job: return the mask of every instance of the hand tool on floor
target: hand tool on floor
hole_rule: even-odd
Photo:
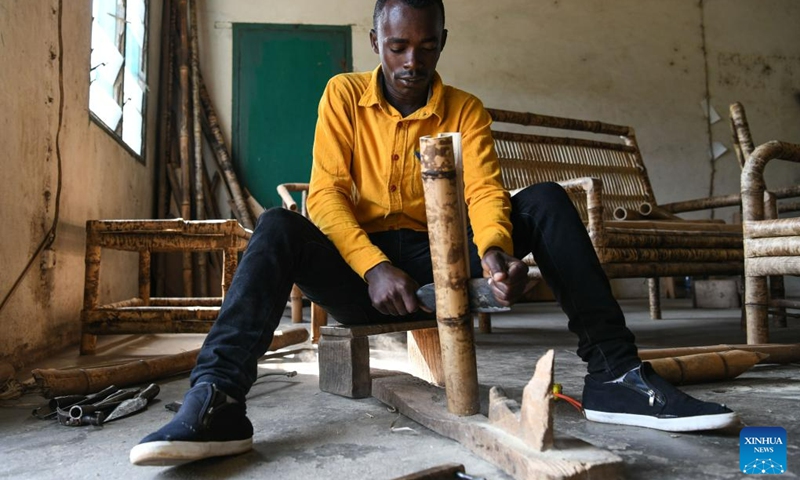
[[[117,406],[108,416],[105,420],[106,423],[120,418],[134,414],[145,409],[150,401],[157,396],[160,391],[158,384],[150,384],[149,386],[132,398],[124,401]]]
[[[48,405],[35,409],[31,414],[40,419],[49,419],[56,418],[58,409],[63,409],[67,414],[71,407],[78,405],[87,405],[101,401],[121,390],[117,387],[112,385],[96,393],[88,395],[67,395],[55,397],[49,401]]]
[[[470,312],[476,313],[490,313],[510,311],[510,307],[499,304],[492,291],[487,278],[474,278],[467,281]],[[417,290],[416,294],[419,300],[425,308],[435,312],[436,308],[435,293],[434,283],[423,286]]]

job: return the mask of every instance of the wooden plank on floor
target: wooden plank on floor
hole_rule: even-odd
[[[617,455],[593,446],[581,440],[561,434],[556,433],[552,449],[539,452],[530,448],[520,439],[489,423],[487,417],[479,414],[461,418],[448,412],[445,390],[407,374],[400,374],[372,379],[372,395],[387,405],[395,407],[401,414],[442,435],[457,441],[481,457],[494,464],[516,479],[521,480],[543,480],[591,478],[621,478],[623,462]]]

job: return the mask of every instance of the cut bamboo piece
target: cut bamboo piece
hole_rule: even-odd
[[[649,362],[657,373],[669,382],[675,385],[682,385],[702,383],[733,379],[748,370],[768,356],[767,354],[740,350],[731,350],[720,352],[706,353],[684,356],[680,356],[649,360]]]
[[[657,349],[639,350],[638,355],[643,360],[648,360],[671,357],[691,355],[703,353],[721,352],[733,350],[739,350],[763,353],[769,355],[758,363],[771,364],[786,364],[800,361],[800,344],[777,344],[733,345],[721,344],[710,346],[680,347],[675,348]]]
[[[463,234],[464,223],[463,208],[459,201],[453,137],[444,135],[436,137],[420,137],[421,166],[436,297],[436,312],[441,345],[443,366],[449,412],[458,415],[474,415],[479,409],[477,370],[474,343],[474,332],[466,287],[468,278],[468,261],[464,255],[466,239]]]
[[[200,348],[174,355],[168,355],[147,360],[137,360],[119,365],[107,367],[61,369],[34,369],[32,375],[45,398],[63,395],[76,394],[82,395],[96,392],[112,385],[123,387],[145,383],[186,372],[193,368]],[[308,331],[302,327],[292,327],[280,331],[276,331],[268,350],[273,351],[306,341],[308,337]]]

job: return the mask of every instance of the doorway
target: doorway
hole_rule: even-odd
[[[309,181],[312,161],[312,151],[318,104],[327,81],[335,74],[352,71],[351,30],[349,26],[294,25],[277,24],[233,24],[233,98],[232,151],[238,176],[254,197],[266,208],[281,206],[275,187],[279,184],[293,182],[300,183]]]

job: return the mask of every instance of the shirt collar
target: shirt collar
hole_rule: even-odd
[[[441,122],[444,112],[444,85],[438,72],[434,72],[434,76],[427,104],[408,118],[425,118],[431,114],[436,115]],[[382,72],[382,66],[378,65],[372,72],[369,84],[360,99],[358,105],[362,107],[370,107],[376,105],[380,106],[386,112],[390,111],[388,102],[385,100],[379,80]]]

